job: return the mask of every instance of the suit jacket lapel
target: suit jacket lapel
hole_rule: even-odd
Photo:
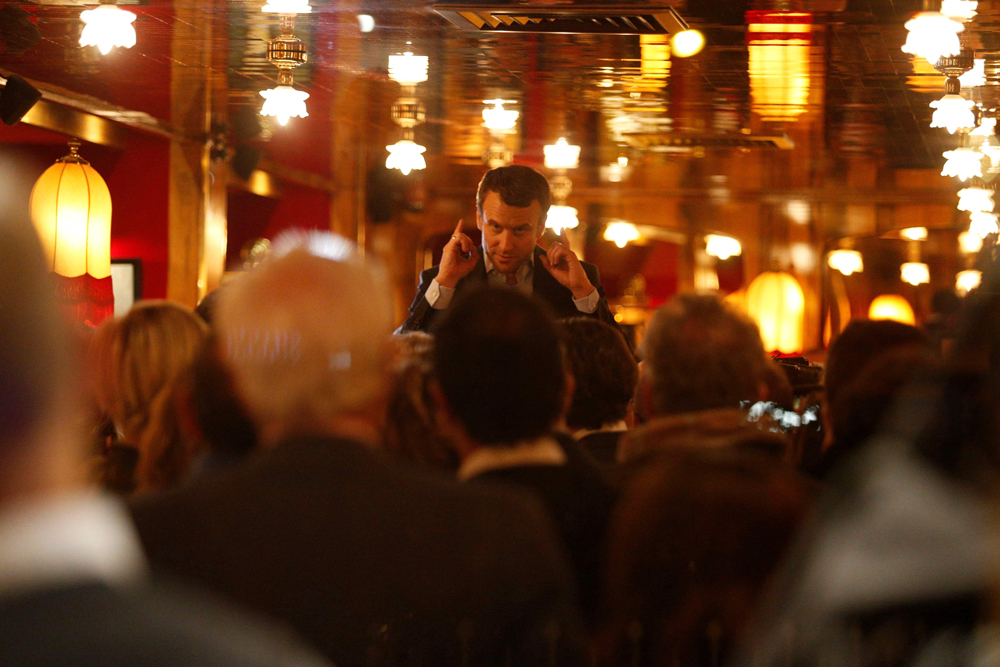
[[[487,278],[485,263],[483,256],[483,251],[480,246],[477,250],[479,257],[475,268],[464,278],[460,281],[456,287],[456,292],[461,289],[466,285],[473,286],[477,286],[486,282]]]
[[[567,310],[567,304],[571,302],[571,293],[552,276],[544,266],[539,258],[545,252],[536,246],[533,279],[533,290],[534,294],[548,302],[558,315]]]

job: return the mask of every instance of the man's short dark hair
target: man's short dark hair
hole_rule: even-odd
[[[591,318],[575,317],[562,321],[567,364],[575,380],[575,386],[572,404],[566,417],[567,426],[573,429],[597,430],[605,425],[625,419],[629,404],[633,397],[638,376],[638,364],[629,349],[621,332],[602,322]]]
[[[756,325],[748,316],[711,294],[680,294],[656,312],[650,324],[643,346],[652,385],[653,407],[658,416],[721,408],[739,408],[742,401],[756,400],[767,380],[767,357]]]
[[[435,330],[434,366],[440,387],[454,415],[473,439],[484,445],[502,445],[539,437],[549,432],[560,413],[565,390],[565,380],[560,341],[554,321],[537,301],[512,290],[484,287],[466,294],[448,309]]]
[[[831,346],[828,354],[824,377],[827,401],[832,404],[836,399],[840,390],[852,381],[872,359],[891,350],[914,345],[927,345],[927,336],[914,326],[888,320],[855,320],[848,324]]]
[[[489,192],[496,192],[505,205],[526,208],[534,201],[539,201],[543,221],[551,205],[551,194],[548,181],[541,173],[529,167],[521,165],[511,165],[494,169],[485,173],[479,184],[477,194],[477,211],[482,214],[484,201]]]

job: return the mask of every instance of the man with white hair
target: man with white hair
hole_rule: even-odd
[[[426,665],[499,664],[550,664],[550,655],[578,659],[569,572],[540,507],[523,497],[491,489],[473,488],[393,465],[376,449],[385,401],[392,315],[387,280],[379,270],[350,256],[337,262],[298,250],[275,259],[231,285],[221,297],[216,324],[221,350],[234,374],[236,388],[255,424],[264,450],[243,465],[179,491],[139,504],[134,511],[139,531],[155,565],[207,585],[237,601],[288,622],[342,667],[397,661]]]
[[[254,666],[314,667],[327,663],[285,637],[194,594],[151,584],[139,540],[122,503],[86,488],[84,473],[86,448],[79,432],[78,394],[66,331],[31,223],[0,213],[0,370],[0,664],[6,667],[65,665],[81,667],[183,665],[191,667]]]

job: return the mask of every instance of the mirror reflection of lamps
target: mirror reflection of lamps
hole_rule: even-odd
[[[929,3],[925,0],[925,9],[904,24],[908,33],[906,42],[901,48],[904,53],[914,54],[924,58],[932,65],[936,64],[942,57],[960,54],[961,47],[958,34],[964,30],[962,23],[954,20],[937,11],[930,10]]]
[[[746,12],[747,31],[746,35],[749,57],[748,65],[751,91],[751,109],[767,121],[792,121],[805,112],[808,102],[810,86],[810,47],[812,43],[812,14],[805,12],[752,11]]]
[[[864,268],[862,255],[859,251],[850,249],[838,249],[830,252],[827,259],[828,265],[835,270],[846,276],[863,272]]]
[[[606,228],[604,234],[604,239],[615,243],[617,247],[624,248],[630,242],[639,240],[641,237],[637,227],[633,224],[625,221],[615,220],[609,223]]]
[[[929,268],[927,264],[920,262],[906,262],[901,265],[900,270],[901,280],[914,286],[930,283],[930,279]]]
[[[100,4],[96,8],[83,11],[80,16],[84,24],[80,39],[80,47],[97,46],[102,55],[107,55],[113,47],[130,48],[136,44],[136,32],[133,24],[137,17],[135,13],[120,8],[115,4],[115,0],[100,0]]]
[[[959,272],[956,276],[956,291],[963,297],[980,286],[983,274],[979,271],[970,269]]]
[[[973,112],[974,102],[961,96],[961,87],[960,76],[973,70],[975,61],[970,52],[966,51],[955,55],[943,57],[937,63],[935,67],[947,76],[945,87],[945,94],[941,99],[930,102],[929,106],[934,109],[930,128],[946,128],[951,135],[960,130],[968,131],[974,128],[976,124],[976,118]]]
[[[304,11],[300,6],[297,12],[292,6],[300,3],[276,2],[270,11],[267,5],[262,11],[269,12],[281,10],[280,20],[280,34],[268,42],[266,54],[267,61],[279,68],[277,86],[259,93],[265,100],[259,113],[264,116],[275,117],[282,126],[286,126],[291,117],[302,118],[309,116],[305,102],[311,95],[294,88],[292,70],[306,63],[308,59],[306,47],[294,34],[295,14]]]
[[[870,305],[868,316],[870,320],[890,320],[914,326],[916,322],[913,310],[909,303],[904,297],[894,294],[885,294],[876,297]]]
[[[711,234],[707,234],[705,238],[706,247],[705,252],[709,255],[717,258],[723,260],[742,254],[742,245],[737,239],[723,235]]]
[[[803,290],[795,277],[786,272],[768,271],[757,276],[749,285],[746,292],[746,304],[749,315],[757,323],[765,349],[770,352],[776,351],[785,354],[800,352],[804,349],[803,336],[805,301]]]
[[[488,131],[490,136],[490,142],[484,152],[483,160],[492,169],[508,165],[513,161],[513,154],[506,144],[505,137],[515,132],[516,123],[520,115],[518,111],[504,108],[504,104],[512,104],[513,102],[499,98],[489,100],[482,102],[488,106],[482,111],[483,125]]]
[[[567,171],[578,167],[581,147],[569,144],[565,138],[561,137],[555,144],[543,146],[545,168],[556,171],[556,176],[549,180],[552,197],[552,202],[546,222],[546,227],[552,229],[558,234],[563,229],[569,229],[576,228],[579,224],[576,209],[565,204],[572,190],[572,180],[567,176]]]
[[[94,327],[115,313],[110,266],[110,240],[112,205],[109,189],[100,174],[79,155],[80,142],[73,138],[70,142],[70,154],[60,159],[40,176],[32,190],[30,200],[31,219],[39,236],[49,269],[55,276],[60,297],[69,308],[73,320]]]
[[[428,56],[418,56],[408,51],[402,54],[390,55],[388,59],[389,78],[400,84],[403,95],[394,102],[391,111],[393,121],[403,130],[401,139],[394,144],[385,147],[389,154],[385,163],[386,168],[399,170],[406,176],[415,170],[422,170],[426,168],[426,161],[423,155],[426,151],[425,147],[414,141],[414,128],[423,123],[426,118],[426,111],[416,95],[416,86],[428,80],[429,60]]]

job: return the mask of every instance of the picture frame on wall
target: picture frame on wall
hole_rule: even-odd
[[[131,308],[134,303],[142,299],[143,292],[142,273],[142,260],[137,258],[127,258],[125,259],[111,259],[111,268],[112,285],[114,296],[114,313],[116,317],[126,314]]]

